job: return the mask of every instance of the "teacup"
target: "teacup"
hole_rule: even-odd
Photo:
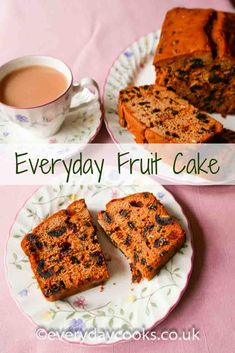
[[[85,88],[87,88],[94,93],[93,99],[99,99],[99,89],[95,80],[91,78],[84,78],[78,83],[74,83],[72,73],[68,66],[58,59],[46,56],[26,56],[12,60],[0,67],[0,81],[12,72],[20,69],[37,65],[50,67],[58,71],[64,75],[68,83],[66,89],[55,99],[44,104],[25,108],[19,108],[0,102],[1,118],[6,118],[25,129],[42,137],[48,137],[54,135],[60,128],[68,113],[77,109],[82,102],[80,102],[76,107],[71,108],[71,101],[74,96]]]

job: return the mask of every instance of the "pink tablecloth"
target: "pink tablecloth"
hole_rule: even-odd
[[[235,187],[173,187],[169,188],[183,206],[192,226],[196,251],[194,269],[188,289],[174,312],[161,324],[160,328],[175,329],[186,329],[193,326],[200,330],[200,341],[192,341],[130,342],[102,348],[83,348],[77,345],[71,345],[57,341],[39,341],[35,336],[35,328],[20,311],[10,296],[4,272],[3,262],[5,245],[11,225],[17,212],[25,201],[32,193],[35,187],[0,187],[0,227],[1,231],[0,244],[2,263],[0,267],[0,310],[1,314],[0,327],[0,353],[39,353],[102,352],[123,352],[206,353],[231,353],[235,351],[234,342],[234,290],[235,286],[234,275],[235,252],[234,229]],[[0,64],[12,58],[26,54],[46,54],[59,57],[71,65],[76,77],[92,76],[103,86],[107,73],[113,61],[122,50],[140,36],[160,27],[166,10],[174,6],[211,7],[232,11],[232,5],[226,0],[217,1],[213,0],[198,1],[176,0],[127,0],[54,0],[46,1],[9,0],[0,2]],[[110,141],[104,127],[95,142]]]

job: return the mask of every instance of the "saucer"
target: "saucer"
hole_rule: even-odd
[[[0,109],[0,144],[16,144],[24,142],[25,143],[39,143],[37,144],[51,143],[70,144],[68,143],[79,144],[86,144],[92,141],[98,133],[102,123],[102,114],[99,100],[95,100],[92,92],[85,88],[82,92],[75,96],[73,100],[73,105],[77,105],[77,103],[82,102],[78,109],[74,112],[68,113],[59,131],[53,136],[44,138],[33,134],[25,129],[11,122],[4,117],[2,112]]]

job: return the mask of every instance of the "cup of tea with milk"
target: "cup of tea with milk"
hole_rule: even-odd
[[[71,108],[71,103],[73,96],[80,92],[86,87],[93,92],[94,99],[98,99],[99,95],[99,91],[97,83],[92,78],[84,78],[78,83],[74,83],[73,76],[71,71],[68,66],[58,59],[46,56],[26,56],[12,60],[0,67],[0,108],[4,117],[16,124],[42,137],[48,137],[54,135],[60,128],[65,119],[67,114],[71,111],[78,108],[78,106]]]

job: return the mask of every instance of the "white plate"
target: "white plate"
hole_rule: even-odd
[[[176,305],[180,299],[187,285],[191,273],[193,252],[191,242],[191,237],[187,220],[181,208],[170,193],[161,186],[152,180],[140,175],[130,176],[128,174],[121,176],[110,168],[102,185],[84,185],[82,177],[80,185],[62,185],[41,187],[25,204],[17,216],[11,229],[6,251],[6,271],[12,295],[24,313],[38,326],[50,330],[65,332],[70,328],[74,329],[77,333],[78,337],[63,337],[69,341],[87,344],[104,344],[117,342],[129,337],[100,337],[101,330],[140,331],[150,329],[164,319]],[[21,248],[20,243],[24,234],[50,214],[65,207],[75,199],[84,197],[95,221],[97,212],[105,208],[105,205],[110,199],[141,191],[149,191],[154,193],[180,222],[186,231],[187,238],[184,246],[167,264],[160,272],[160,274],[150,281],[144,280],[137,284],[131,284],[131,277],[128,262],[119,250],[114,247],[99,228],[99,237],[106,257],[110,274],[110,278],[103,287],[99,286],[70,297],[63,301],[51,302],[46,301],[39,290],[28,261]],[[95,328],[99,331],[92,337],[79,337],[80,329],[88,330]],[[131,186],[121,186],[128,180]],[[109,180],[115,181],[115,187]]]
[[[104,97],[105,121],[107,129],[114,142],[119,144],[126,143],[134,143],[134,137],[128,130],[121,127],[118,122],[118,115],[117,108],[119,91],[129,85],[136,85],[153,84],[155,81],[155,72],[153,64],[153,56],[160,37],[160,29],[157,32],[151,33],[141,38],[135,42],[122,53],[114,63],[112,66],[106,81],[104,89]],[[215,119],[222,123],[224,127],[235,131],[235,115],[229,115],[225,118],[218,114],[211,114]]]
[[[50,143],[71,144],[87,144],[93,140],[99,131],[102,121],[102,114],[99,100],[93,100],[93,94],[86,87],[82,92],[74,97],[73,104],[80,100],[85,103],[78,108],[75,113],[69,113],[59,131],[51,137],[43,138],[38,137],[17,125],[4,118],[3,114],[0,110],[0,143],[3,144],[31,143],[44,144]]]

